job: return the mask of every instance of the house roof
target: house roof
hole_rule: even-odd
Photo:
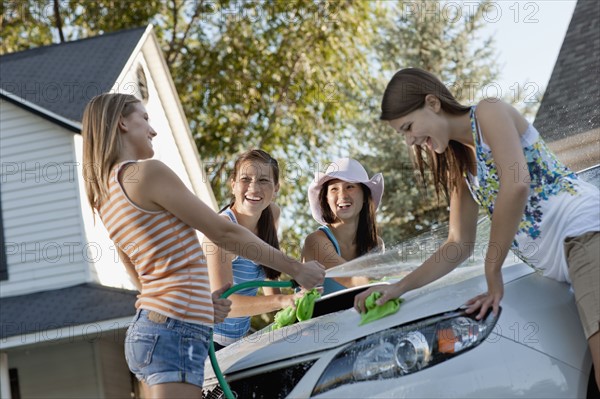
[[[12,336],[29,334],[107,320],[111,320],[124,317],[132,317],[135,313],[135,303],[138,292],[104,286],[92,283],[86,283],[66,288],[4,298],[0,298],[0,339],[5,339]]]
[[[1,96],[22,106],[29,103],[69,120],[80,122],[87,102],[96,95],[108,91],[112,88],[147,28],[143,27],[115,32],[80,40],[45,46],[24,51],[0,56],[0,89],[11,94],[11,96]],[[16,99],[25,101],[19,103]]]
[[[600,2],[587,0],[578,0],[548,85],[536,116],[534,124],[546,141],[558,140],[568,136],[600,128],[600,59]]]

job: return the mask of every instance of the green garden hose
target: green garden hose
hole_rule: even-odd
[[[235,292],[246,288],[255,287],[265,287],[288,288],[294,288],[300,286],[293,280],[288,281],[250,281],[233,286],[221,295],[221,298],[226,298]],[[212,331],[210,337],[209,354],[210,360],[214,371],[225,396],[228,399],[235,399],[235,397],[231,391],[229,386],[222,373],[218,364],[214,348]]]

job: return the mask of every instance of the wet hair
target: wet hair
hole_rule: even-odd
[[[279,184],[279,167],[278,163],[271,155],[264,151],[259,149],[254,149],[243,153],[236,159],[231,177],[232,182],[236,180],[241,168],[242,164],[247,161],[254,162],[259,162],[270,166],[273,176],[275,185]],[[257,224],[257,236],[262,240],[276,249],[280,249],[274,217],[270,206],[267,206],[262,212]],[[261,265],[268,279],[274,280],[280,277],[281,273],[264,265]],[[233,196],[229,204],[220,211],[222,211],[233,206],[235,202],[235,197]]]
[[[364,200],[363,205],[359,214],[359,220],[354,240],[357,246],[357,257],[366,254],[374,249],[378,248],[376,217],[376,209],[374,201],[371,194],[371,190],[364,184],[358,182],[363,192],[363,196]],[[336,218],[327,201],[327,194],[329,185],[334,180],[329,180],[323,184],[319,193],[319,202],[321,209],[323,220],[329,224],[335,222]]]
[[[462,115],[469,112],[470,107],[460,104],[442,82],[431,73],[417,68],[407,68],[396,72],[386,87],[381,104],[381,120],[390,121],[404,116],[425,106],[425,97],[430,94],[439,99],[443,111],[452,115]],[[438,196],[441,190],[449,200],[449,193],[455,189],[458,183],[466,173],[471,160],[467,147],[451,139],[445,152],[440,154],[417,145],[412,146],[411,157],[415,166],[420,172],[423,185],[426,181],[424,169],[428,167],[432,171],[435,190]]]
[[[121,116],[126,117],[134,111],[135,105],[141,101],[132,95],[116,93],[105,93],[92,98],[87,105],[84,111],[82,123],[83,151],[83,174],[87,196],[91,207],[97,210],[108,196],[108,184],[110,171],[118,159],[122,146],[118,125]]]

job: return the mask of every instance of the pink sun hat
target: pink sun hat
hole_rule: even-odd
[[[319,193],[324,183],[330,180],[338,179],[344,181],[354,183],[362,183],[370,189],[376,210],[381,202],[384,189],[384,182],[382,173],[378,173],[369,179],[367,172],[359,162],[350,158],[342,158],[330,163],[325,172],[326,173],[317,172],[309,187],[308,194],[311,211],[313,218],[322,225],[328,224],[323,219],[321,208],[319,202]]]

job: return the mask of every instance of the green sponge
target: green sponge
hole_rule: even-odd
[[[396,313],[399,309],[400,305],[404,300],[400,298],[393,299],[388,301],[382,305],[377,305],[376,302],[381,296],[381,292],[374,292],[368,296],[365,301],[366,312],[361,313],[361,321],[358,325],[363,325],[368,323],[382,318],[389,315]]]
[[[273,330],[279,328],[289,325],[293,324],[296,319],[296,309],[292,306],[288,306],[287,308],[283,309],[276,313],[274,317],[274,321]]]
[[[321,295],[316,289],[312,289],[304,294],[302,298],[296,299],[295,303],[295,307],[289,306],[276,313],[272,327],[271,325],[271,330],[275,330],[292,324],[296,322],[296,320],[301,321],[309,320],[312,316],[314,309],[315,302]]]
[[[313,314],[316,299],[318,299],[321,295],[316,289],[312,289],[304,294],[304,295],[296,304],[296,317],[298,321],[305,321],[311,319]]]

